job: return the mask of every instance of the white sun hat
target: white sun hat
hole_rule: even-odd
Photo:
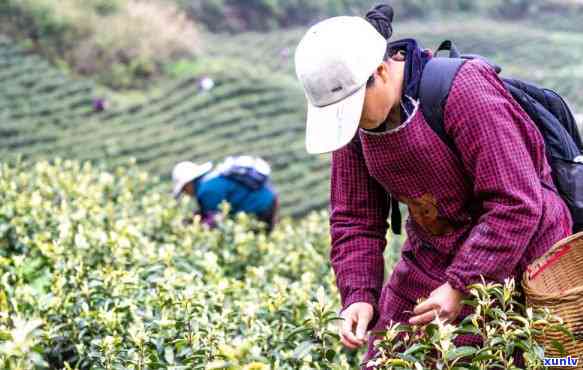
[[[339,16],[323,20],[309,29],[298,45],[295,55],[296,74],[302,85],[308,101],[306,131],[306,150],[312,154],[323,153],[336,150],[347,144],[354,136],[357,131],[364,103],[366,82],[383,61],[387,46],[387,41],[369,22],[360,17]]]
[[[173,188],[173,196],[177,198],[180,196],[183,189],[186,184],[195,179],[205,174],[211,170],[213,166],[211,161],[200,165],[189,161],[184,161],[175,165],[172,172]]]

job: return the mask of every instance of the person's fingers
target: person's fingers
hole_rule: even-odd
[[[422,325],[426,324],[430,322],[434,319],[437,314],[437,310],[432,310],[410,318],[409,323],[413,325]]]
[[[341,333],[351,330],[354,322],[353,315],[349,312],[344,312],[342,315],[343,320],[341,324]]]
[[[441,319],[446,321],[446,323],[451,323],[456,320],[456,319],[461,311],[461,308],[456,309],[454,308],[442,307],[442,308],[439,312],[439,316]]]
[[[341,335],[340,337],[342,345],[348,348],[352,349],[356,349],[356,348],[353,344],[349,342]]]
[[[361,312],[358,316],[358,320],[357,324],[356,335],[357,339],[363,341],[365,340],[365,336],[366,330],[371,319],[371,318],[368,311],[361,311]]]
[[[341,342],[346,348],[353,349],[357,349],[361,346],[359,345],[354,343],[347,340],[345,337],[341,336]]]
[[[438,306],[437,305],[434,299],[433,300],[431,296],[427,299],[416,306],[415,307],[413,311],[415,314],[419,315],[434,309]]]
[[[449,320],[453,315],[453,314],[452,310],[447,307],[442,307],[438,310],[438,314],[441,319]]]
[[[364,342],[365,341],[360,341],[356,338],[352,332],[343,332],[341,336],[342,343],[346,346],[352,349],[355,349],[361,347]]]
[[[357,339],[353,332],[353,328],[356,321],[356,317],[353,313],[349,313],[344,317],[344,321],[342,325],[340,334],[342,341],[347,347],[354,348],[360,347],[363,343]]]

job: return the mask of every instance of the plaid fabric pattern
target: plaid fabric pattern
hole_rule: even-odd
[[[556,192],[545,155],[542,137],[529,117],[511,97],[494,71],[483,62],[476,60],[466,62],[455,79],[445,109],[445,128],[462,155],[457,158],[427,124],[419,108],[412,114],[407,125],[400,130],[378,133],[360,130],[351,143],[333,153],[331,172],[331,229],[332,245],[330,256],[344,308],[355,302],[368,302],[376,309],[369,330],[378,323],[405,320],[404,309],[410,309],[414,302],[447,281],[455,288],[464,291],[466,286],[479,280],[480,275],[499,281],[511,276],[518,276],[533,259],[541,255],[557,241],[570,234],[572,220],[565,204]],[[386,243],[389,193],[408,204],[411,215],[406,223],[407,240],[402,249],[401,259],[395,268],[387,285],[383,288],[383,253]],[[411,203],[423,198],[423,207],[412,211]]]

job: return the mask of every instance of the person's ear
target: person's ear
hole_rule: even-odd
[[[384,83],[386,83],[390,81],[390,67],[388,62],[384,61],[381,65],[378,66],[376,71],[377,75],[381,78]]]

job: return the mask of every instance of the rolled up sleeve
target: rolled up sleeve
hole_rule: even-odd
[[[464,168],[473,180],[473,201],[479,203],[481,212],[469,236],[460,247],[446,273],[446,279],[455,288],[467,293],[467,285],[480,281],[480,274],[488,280],[500,281],[512,275],[537,229],[542,213],[543,202],[541,181],[529,147],[532,143],[533,131],[525,126],[533,123],[512,98],[494,72],[481,62],[468,62],[463,66],[454,82],[445,110],[445,128],[459,150]]]
[[[383,254],[386,244],[386,235],[388,227],[389,196],[378,182],[369,175],[357,135],[353,141],[333,154],[331,169],[331,215],[330,220],[332,244],[330,255],[332,266],[336,276],[336,281],[340,292],[343,309],[356,302],[368,302],[374,307],[375,315],[368,328],[373,326],[379,316],[378,301],[384,278],[384,263]]]

